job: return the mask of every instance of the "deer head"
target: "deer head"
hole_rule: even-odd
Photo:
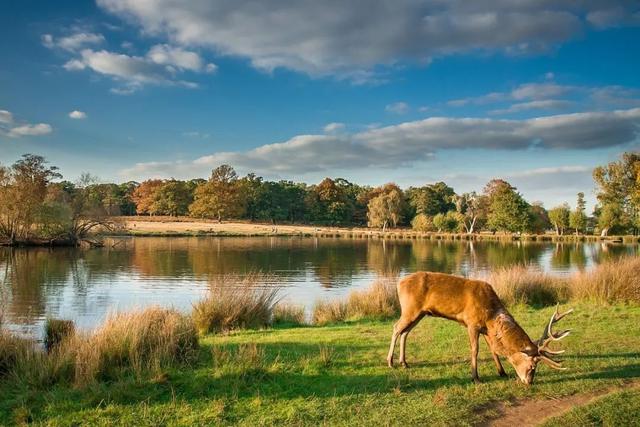
[[[569,335],[570,330],[566,330],[555,334],[552,329],[554,324],[573,311],[573,308],[563,313],[558,313],[558,305],[556,309],[545,328],[541,337],[537,342],[534,347],[529,346],[523,350],[515,353],[509,356],[509,360],[516,370],[518,376],[521,381],[529,386],[533,382],[538,362],[542,362],[554,369],[561,370],[568,369],[561,366],[561,362],[554,357],[565,352],[565,350],[553,350],[548,347],[553,341],[558,341]]]

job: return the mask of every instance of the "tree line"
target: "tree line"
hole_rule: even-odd
[[[27,154],[11,166],[0,166],[0,238],[12,242],[34,237],[80,239],[96,226],[106,224],[106,218],[122,215],[164,215],[214,219],[221,221],[230,219],[278,223],[302,223],[337,226],[366,226],[385,230],[390,227],[411,227],[418,231],[473,233],[482,231],[503,232],[542,233],[551,229],[558,233],[637,234],[640,229],[640,152],[627,152],[618,160],[594,169],[593,173],[598,203],[591,215],[587,214],[584,193],[578,193],[573,210],[567,202],[548,210],[539,202],[529,202],[507,181],[500,179],[489,180],[481,192],[456,193],[453,188],[443,182],[402,189],[394,183],[373,187],[360,185],[341,178],[327,178],[314,185],[284,180],[270,181],[251,173],[241,178],[230,165],[222,165],[214,169],[209,179],[175,180],[152,179],[141,182],[100,183],[86,173],[75,183],[64,180],[55,166],[49,166],[44,157]]]

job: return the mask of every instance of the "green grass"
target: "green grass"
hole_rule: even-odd
[[[410,369],[387,369],[385,361],[392,321],[363,321],[318,327],[279,328],[237,332],[226,335],[208,335],[202,339],[198,359],[186,368],[169,368],[147,379],[125,374],[109,382],[98,382],[79,389],[63,384],[40,388],[14,380],[0,384],[0,424],[32,422],[36,425],[330,425],[469,425],[496,414],[495,403],[516,399],[557,397],[606,388],[640,376],[640,335],[636,326],[640,323],[640,306],[581,304],[563,323],[575,332],[562,342],[568,350],[564,361],[569,371],[554,371],[541,366],[534,386],[526,387],[515,381],[513,369],[504,361],[511,378],[498,378],[485,344],[481,346],[479,373],[484,382],[479,385],[471,384],[467,335],[463,328],[452,322],[440,319],[424,319],[410,335],[407,346]],[[511,311],[533,338],[537,338],[553,308],[539,309],[520,307]],[[603,400],[577,417],[591,416],[614,420],[617,405]]]
[[[560,426],[628,426],[640,426],[640,389],[636,389],[622,391],[610,394],[595,401],[590,404],[575,408],[561,416],[550,419],[544,425],[545,427]]]

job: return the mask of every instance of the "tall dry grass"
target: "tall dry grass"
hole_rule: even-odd
[[[148,374],[156,375],[164,368],[187,362],[196,356],[198,347],[198,337],[191,318],[174,310],[152,307],[141,311],[126,313],[114,314],[98,329],[91,333],[77,333],[72,329],[67,329],[65,335],[46,352],[39,348],[33,341],[18,337],[6,331],[0,331],[0,377],[11,377],[16,380],[29,383],[42,385],[65,382],[83,386],[99,380],[116,378],[120,374],[128,375],[132,374],[138,378]]]
[[[243,276],[235,275],[227,275],[221,276],[211,281],[208,295],[202,300],[194,304],[192,315],[195,323],[200,333],[213,333],[224,332],[235,329],[256,328],[266,327],[271,324],[275,307],[278,301],[280,287],[272,284],[275,282],[274,277],[260,273],[251,273]]]
[[[273,312],[273,324],[279,325],[300,326],[306,323],[305,307],[302,305],[297,305],[285,303],[279,303],[275,305]]]
[[[634,257],[630,256],[602,263],[589,270],[580,271],[565,277],[561,277],[523,266],[512,266],[496,270],[483,279],[490,283],[503,302],[508,305],[521,304],[540,306],[552,305],[559,302],[574,301],[585,301],[605,304],[622,303],[640,303],[640,257]]]
[[[377,279],[371,286],[363,290],[356,290],[351,292],[345,300],[323,301],[319,301],[315,304],[312,316],[312,320],[314,324],[319,325],[348,320],[357,320],[365,318],[374,319],[384,319],[392,317],[399,313],[399,304],[397,296],[396,286],[397,278],[394,276],[386,276]]]
[[[522,304],[536,306],[546,306],[565,301],[568,299],[569,295],[567,280],[562,278],[550,275],[540,270],[521,265],[500,268],[491,272],[488,276],[482,279],[490,283],[502,301],[507,305],[515,305]]]
[[[571,277],[569,284],[571,299],[591,301],[606,304],[617,303],[640,303],[640,257],[634,257],[630,256],[600,264],[591,271],[580,272]]]

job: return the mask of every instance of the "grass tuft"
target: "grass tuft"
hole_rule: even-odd
[[[521,304],[542,307],[547,306],[566,301],[569,296],[567,280],[547,274],[539,270],[532,269],[521,265],[516,265],[495,270],[486,278],[487,282],[491,284],[502,301],[507,305],[516,305]]]
[[[351,292],[345,300],[323,301],[319,301],[315,304],[312,317],[313,323],[317,325],[323,325],[348,320],[373,319],[387,319],[397,315],[400,311],[396,288],[396,278],[392,276],[377,279],[370,287],[363,290],[356,290]]]
[[[273,277],[258,273],[252,273],[244,276],[230,275],[221,276],[210,283],[209,292],[206,298],[194,304],[193,318],[198,330],[201,334],[224,332],[236,329],[258,328],[265,327],[271,324],[274,313],[274,308],[277,304],[280,287],[272,285]]]
[[[72,320],[51,319],[47,319],[45,326],[45,332],[44,345],[47,352],[51,352],[55,346],[59,345],[65,338],[75,334],[75,326]]]
[[[640,303],[640,257],[624,257],[619,259],[600,264],[590,271],[579,272],[571,278],[569,285],[573,299],[590,301],[607,304],[620,303]]]
[[[301,305],[295,305],[283,303],[279,303],[275,305],[273,313],[273,324],[292,326],[301,326],[306,324],[305,307]]]

